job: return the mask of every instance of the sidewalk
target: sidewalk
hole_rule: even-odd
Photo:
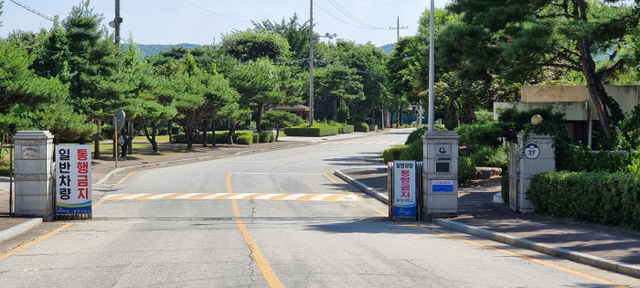
[[[195,144],[192,151],[183,151],[179,153],[156,155],[132,155],[123,160],[118,160],[118,168],[115,168],[115,161],[92,159],[92,168],[93,198],[96,202],[114,184],[129,173],[136,171],[158,167],[177,165],[212,160],[246,154],[259,153],[276,150],[286,149],[325,142],[372,137],[381,133],[372,133],[354,132],[354,133],[320,137],[308,137],[280,136],[277,142],[242,145],[236,144],[232,145],[224,144],[215,146],[203,147],[199,144]],[[27,231],[41,223],[43,219],[37,218],[0,217],[0,242]],[[8,177],[0,177],[0,190],[9,190]],[[394,130],[385,130],[389,132]]]
[[[640,278],[640,232],[605,226],[557,220],[537,215],[525,215],[512,212],[507,205],[493,203],[493,195],[500,192],[500,178],[485,179],[483,185],[472,185],[459,188],[458,209],[459,215],[454,218],[432,220],[435,224],[448,228],[480,237],[536,251],[631,276]],[[336,175],[355,185],[360,189],[384,202],[387,197],[387,168],[382,166],[378,168],[345,169],[336,171]]]

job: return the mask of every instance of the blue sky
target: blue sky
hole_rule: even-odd
[[[257,21],[267,19],[278,22],[284,17],[289,18],[296,12],[304,23],[310,16],[310,0],[226,0],[222,1],[200,0],[121,0],[122,37],[126,39],[131,31],[135,41],[140,44],[170,44],[189,43],[202,45],[220,41],[222,33],[228,33],[234,29],[245,30],[252,27],[251,20]],[[418,20],[422,12],[430,7],[430,0],[314,0],[314,21],[320,24],[313,29],[322,36],[327,32],[338,34],[338,38],[348,39],[363,44],[369,42],[379,46],[396,42],[396,30],[389,30],[389,26],[396,27],[396,17],[400,15],[400,25],[410,27],[399,31],[401,36],[413,35],[417,32]],[[4,24],[0,29],[0,37],[4,38],[13,30],[37,31],[42,27],[48,29],[52,26],[51,22],[17,5],[9,0],[5,0],[0,19]],[[18,0],[22,3],[41,13],[51,17],[58,15],[63,19],[68,15],[72,7],[79,4],[81,0]],[[104,25],[115,18],[115,0],[94,0],[90,2],[95,12],[104,14]],[[435,7],[444,7],[450,0],[435,0]]]

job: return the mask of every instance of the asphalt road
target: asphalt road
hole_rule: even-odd
[[[366,158],[379,155],[383,149],[404,141],[409,132],[399,132],[355,140],[344,141],[138,172],[127,176],[106,195],[95,210],[93,220],[67,222],[44,239],[10,255],[0,254],[0,287],[329,287],[599,287],[608,284],[632,284],[636,280],[531,252],[447,231],[426,223],[394,222],[385,217],[386,206],[354,189],[332,175],[333,170],[373,164],[363,162]]]

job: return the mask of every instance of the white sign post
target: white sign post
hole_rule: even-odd
[[[91,145],[57,145],[55,149],[56,157],[56,186],[57,196],[56,215],[63,215],[92,214],[92,197],[91,193],[92,189],[91,170]]]
[[[416,161],[393,161],[393,218],[417,218],[417,195]]]

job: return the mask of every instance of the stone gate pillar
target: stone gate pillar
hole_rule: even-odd
[[[423,136],[423,183],[422,187],[423,193],[423,206],[421,210],[424,215],[428,217],[452,217],[457,215],[458,211],[458,149],[459,135],[454,131],[427,131]]]
[[[516,198],[517,212],[525,214],[532,213],[536,210],[534,206],[527,196],[527,191],[529,187],[531,178],[536,174],[555,171],[555,158],[552,137],[548,135],[529,134],[524,144],[523,142],[524,134],[518,134],[517,139],[520,154],[513,158],[519,159],[517,166],[518,170]],[[513,211],[515,207],[511,207]]]
[[[48,131],[18,131],[14,137],[15,155],[15,215],[22,217],[43,217],[43,221],[53,221],[55,210],[55,199],[53,163],[53,135]]]

